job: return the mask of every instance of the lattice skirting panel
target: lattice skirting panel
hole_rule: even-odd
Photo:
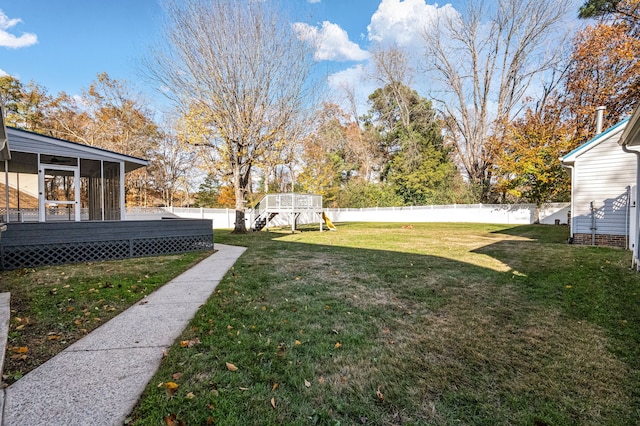
[[[199,236],[167,237],[144,239],[137,239],[54,244],[11,246],[2,246],[0,261],[0,270],[9,270],[47,265],[73,263],[92,261],[130,258],[157,255],[182,253],[192,251],[213,249],[213,239],[211,234]]]

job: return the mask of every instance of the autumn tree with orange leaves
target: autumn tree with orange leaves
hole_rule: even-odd
[[[570,183],[568,174],[562,169],[558,159],[595,135],[595,108],[601,105],[606,107],[604,128],[614,125],[632,111],[640,97],[640,49],[638,9],[640,0],[614,1],[588,0],[581,9],[580,17],[596,17],[599,21],[578,32],[574,37],[568,64],[555,90],[548,90],[535,106],[530,107],[524,116],[508,124],[506,143],[496,163],[497,189],[502,195],[502,201],[531,202],[538,204],[553,201],[565,201],[569,199]]]
[[[570,197],[569,186],[569,176],[563,169],[558,158],[570,151],[573,145],[573,132],[570,126],[560,119],[562,106],[557,99],[550,99],[542,109],[538,110],[529,107],[524,116],[507,125],[507,136],[503,151],[499,154],[496,164],[499,171],[496,189],[502,195],[503,201],[531,202],[540,205],[549,201],[568,201]]]
[[[595,129],[595,108],[601,105],[606,107],[605,128],[617,123],[621,118],[630,113],[640,97],[640,40],[633,35],[633,30],[627,22],[601,22],[593,26],[588,26],[576,35],[570,64],[567,72],[564,101],[573,125],[576,130],[576,141],[584,141],[593,136]]]

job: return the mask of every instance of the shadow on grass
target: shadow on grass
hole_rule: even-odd
[[[569,236],[569,227],[564,225],[555,226],[545,225],[528,225],[524,226],[520,226],[506,227],[498,231],[493,231],[494,234],[500,234],[520,237],[529,239],[541,243],[566,243]]]
[[[569,316],[596,324],[607,329],[612,336],[623,338],[630,347],[624,352],[629,361],[640,359],[640,275],[629,269],[630,253],[622,249],[599,247],[550,245],[538,246],[524,242],[500,241],[473,251],[491,256],[523,274],[516,280],[527,295],[540,303],[545,303],[560,308]],[[498,233],[529,238],[536,242],[559,242],[548,229],[542,229],[537,238],[534,234],[537,230],[530,227],[515,227]]]
[[[189,425],[220,419],[226,424],[458,424],[542,424],[629,423],[635,421],[637,400],[630,390],[639,384],[638,374],[628,376],[631,368],[608,351],[608,340],[596,326],[568,319],[575,318],[561,303],[565,287],[560,276],[569,277],[605,256],[567,264],[574,248],[556,243],[558,238],[545,228],[523,227],[419,225],[407,230],[391,224],[341,226],[339,233],[258,233],[241,236],[216,231],[216,242],[249,246],[180,340],[200,342],[189,348],[174,346],[132,417],[137,424],[159,423],[171,412]],[[460,240],[504,234],[505,238],[478,249],[455,251],[456,247],[439,244],[454,232],[469,234]],[[176,380],[180,386],[177,394],[168,399],[158,384]],[[498,259],[512,270],[475,266],[488,256]],[[536,253],[547,253],[537,266],[530,258]],[[233,373],[225,367],[228,361],[239,368]],[[558,279],[549,280],[557,270]],[[466,260],[476,256],[475,264]]]
[[[519,273],[514,281],[520,291],[532,301],[557,309],[570,319],[603,328],[608,338],[606,344],[608,350],[618,358],[626,363],[635,383],[640,382],[640,371],[638,367],[640,358],[640,275],[629,268],[631,255],[628,251],[614,248],[551,244],[538,245],[534,243],[555,243],[559,242],[548,229],[538,233],[530,227],[517,227],[498,232],[509,235],[530,238],[531,242],[500,241],[475,250],[476,253],[488,255],[508,265]],[[640,402],[640,392],[637,385],[629,390],[637,406]]]

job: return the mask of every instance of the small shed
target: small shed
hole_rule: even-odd
[[[632,249],[635,243],[628,237],[635,226],[634,214],[635,210],[636,171],[636,159],[623,151],[618,144],[630,119],[626,119],[578,147],[561,158],[562,165],[570,170],[571,178],[570,241],[576,244],[620,247]]]
[[[125,221],[125,174],[149,164],[146,160],[94,147],[4,126],[0,110],[0,270],[64,263],[69,263],[175,253],[213,248],[212,220],[202,219],[183,219],[140,221]]]

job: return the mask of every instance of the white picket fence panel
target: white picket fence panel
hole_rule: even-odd
[[[535,222],[536,208],[535,204],[458,204],[456,205],[412,206],[408,207],[324,209],[325,212],[332,222],[336,223],[347,222],[385,222],[408,223],[431,222],[483,223],[494,224],[531,224]],[[199,218],[213,220],[213,227],[220,229],[234,227],[235,219],[235,209],[185,208],[170,207],[162,208],[143,208],[135,207],[126,209],[126,220],[133,220],[156,219],[160,217]],[[539,213],[539,221],[543,224],[568,224],[569,203],[549,203],[541,207]],[[302,213],[298,219],[298,224],[319,224],[319,219],[316,215],[309,213]],[[270,226],[285,226],[290,225],[288,215],[278,215],[270,222]],[[250,211],[246,212],[247,230],[249,226]]]

